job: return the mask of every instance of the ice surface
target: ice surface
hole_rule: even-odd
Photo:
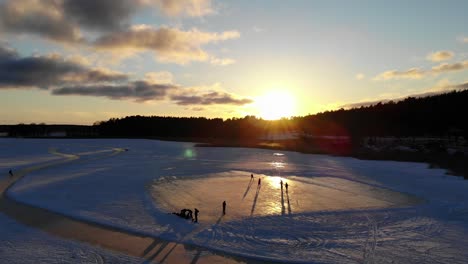
[[[287,180],[282,177],[257,174],[252,178],[250,172],[240,171],[229,171],[225,172],[203,175],[193,175],[189,178],[175,179],[163,179],[155,181],[151,189],[151,193],[157,207],[163,210],[171,212],[178,212],[189,205],[191,210],[197,209],[201,211],[199,222],[212,224],[222,221],[238,220],[243,218],[273,215],[289,215],[307,212],[316,211],[344,210],[370,208],[402,207],[416,204],[421,201],[414,197],[369,185],[339,178],[326,177],[307,178],[289,175]],[[222,201],[227,201],[227,215],[222,214]],[[287,182],[289,189],[285,188]]]
[[[427,168],[428,164],[384,161],[367,161],[350,158],[284,152],[256,149],[232,148],[195,148],[193,144],[144,140],[25,140],[1,139],[4,144],[27,146],[44,150],[44,156],[51,148],[60,153],[78,154],[79,159],[66,164],[32,172],[11,188],[7,195],[23,202],[60,212],[65,214],[135,232],[261,259],[297,262],[342,263],[350,262],[449,263],[464,263],[468,257],[468,241],[468,182],[457,177],[445,175],[445,170]],[[201,223],[193,224],[169,213],[173,210],[201,206],[208,199],[208,209],[200,208]],[[165,194],[153,197],[164,184],[188,184],[183,189],[199,186],[184,193],[178,192],[172,200]],[[262,185],[251,217],[257,186],[253,183],[242,203],[242,198],[248,187],[250,174],[262,177]],[[276,182],[281,178],[290,183],[290,215],[285,192],[282,201],[279,186]],[[17,148],[2,149],[0,154],[9,159],[0,166],[8,168]],[[228,214],[218,222],[223,197],[228,197]],[[220,188],[211,183],[219,181],[221,175],[233,181]],[[130,150],[112,156],[112,148],[124,148]],[[236,198],[240,207],[234,209]],[[305,199],[309,194],[316,199]],[[18,157],[29,155],[26,151]],[[238,171],[240,175],[232,177]]]

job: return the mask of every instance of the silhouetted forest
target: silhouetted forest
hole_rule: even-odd
[[[374,105],[344,110],[329,111],[303,117],[295,117],[273,121],[262,120],[253,116],[247,116],[243,118],[233,118],[225,120],[218,118],[211,119],[200,117],[185,118],[181,117],[133,116],[121,118],[115,118],[94,124],[100,136],[109,137],[179,137],[202,138],[253,139],[279,133],[297,132],[303,135],[322,136],[348,136],[354,139],[371,136],[390,136],[403,137],[434,136],[438,137],[451,136],[463,136],[468,139],[468,123],[465,115],[468,111],[468,90],[464,90],[420,98],[410,97],[398,102],[379,103]]]
[[[243,118],[233,118],[225,120],[219,118],[189,117],[131,116],[96,122],[93,126],[49,125],[41,124],[0,126],[0,133],[6,133],[10,136],[22,136],[39,137],[46,136],[99,137],[154,138],[211,138],[249,140],[250,139],[267,138],[272,135],[292,133],[297,133],[303,136],[347,136],[354,141],[359,141],[362,137],[383,136],[410,137],[431,136],[439,137],[452,136],[463,136],[468,139],[468,124],[466,118],[468,99],[468,90],[464,90],[420,98],[410,97],[398,102],[379,103],[371,106],[364,106],[347,110],[343,109],[315,114],[302,117],[294,117],[273,121],[264,120],[253,116],[247,116]]]

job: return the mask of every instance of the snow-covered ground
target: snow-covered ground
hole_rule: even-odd
[[[144,140],[75,140],[0,139],[0,150],[0,174],[6,174],[13,161],[50,157],[52,153],[77,154],[80,158],[72,162],[32,172],[8,190],[8,196],[23,202],[69,215],[134,232],[261,259],[296,262],[341,263],[369,262],[430,263],[464,263],[468,257],[466,236],[468,238],[468,182],[453,176],[447,176],[443,170],[427,169],[427,164],[383,161],[367,161],[350,158],[239,148],[194,148],[193,144]],[[229,213],[215,222],[203,218],[203,214],[215,215],[221,211],[221,202],[229,197],[225,187],[221,188],[205,186],[201,189],[192,184],[176,189],[170,187],[188,180],[205,179],[210,183],[221,175],[228,175],[239,171],[246,178],[243,184],[228,184],[228,189],[240,197],[235,203],[240,204],[249,182],[251,173],[262,178],[263,182],[277,182],[278,178],[291,183],[289,191],[292,200],[302,200],[310,205],[301,207],[291,204],[291,214],[284,200],[285,212],[281,207],[280,192],[272,196],[260,194],[255,197],[256,186],[246,193],[246,213],[231,218]],[[157,197],[163,183],[174,191],[174,205],[192,209],[196,206],[201,210],[200,224],[194,224],[170,214],[169,207]],[[116,148],[129,149],[114,156],[110,150]],[[271,201],[278,210],[262,210],[262,205],[267,209]],[[210,203],[194,199],[208,195]],[[258,207],[251,213],[255,198]],[[364,205],[371,200],[365,197],[372,197],[371,207]]]
[[[48,147],[51,145],[44,141],[37,141],[34,145],[34,147],[30,147],[28,144],[24,144],[22,139],[10,139],[0,138],[0,178],[8,175],[8,171],[11,169],[13,172],[18,169],[35,164],[59,159],[59,157],[48,152]]]
[[[63,240],[49,235],[43,232],[23,225],[18,223],[14,220],[0,213],[0,263],[19,263],[24,264],[29,263],[33,264],[38,263],[93,263],[97,264],[102,263],[140,263],[140,259],[116,252],[110,251],[78,242]]]

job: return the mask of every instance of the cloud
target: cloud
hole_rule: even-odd
[[[202,91],[198,87],[186,88],[173,84],[168,83],[164,84],[151,82],[146,80],[138,80],[120,84],[100,84],[74,85],[57,88],[52,90],[52,95],[67,95],[84,96],[105,97],[114,100],[133,100],[139,102],[169,100],[178,105],[187,106],[194,106],[197,112],[205,109],[200,106],[215,105],[235,105],[239,106],[254,102],[250,99],[244,98],[237,98],[233,95],[222,91]]]
[[[138,8],[142,6],[142,1],[120,0],[63,0],[63,13],[78,24],[89,29],[96,30],[111,30],[121,28],[123,25],[127,26],[131,15],[138,10]]]
[[[356,74],[355,78],[357,79],[355,80],[363,80],[365,77],[365,75],[361,73],[357,73],[359,74]]]
[[[196,111],[203,111],[206,109],[202,107],[188,107],[186,108],[185,109],[185,110]]]
[[[170,16],[177,16],[181,15],[193,17],[199,17],[214,13],[211,0],[156,0],[156,3],[164,13]]]
[[[391,99],[378,100],[368,101],[364,101],[356,103],[344,104],[337,108],[343,108],[347,109],[356,108],[363,106],[365,107],[373,105],[380,103],[385,103],[391,101],[397,102],[405,99],[409,97],[413,97],[418,98],[424,97],[441,94],[452,91],[457,90],[457,91],[464,90],[468,90],[468,82],[456,84],[452,84],[446,80],[443,80],[434,86],[419,93],[404,95],[406,96],[401,96]]]
[[[159,8],[166,14],[173,15],[202,16],[213,12],[211,0],[98,0],[5,0],[0,3],[0,27],[1,31],[15,34],[31,34],[46,38],[54,41],[72,43],[77,43],[84,42],[82,35],[81,30],[86,29],[94,31],[111,31],[128,28],[131,18],[136,12],[145,8]]]
[[[168,99],[178,105],[191,106],[216,105],[243,105],[252,103],[252,99],[240,98],[220,90],[219,83],[209,87],[195,87],[185,88],[173,83],[173,75],[168,71],[147,73],[143,80],[129,80],[130,76],[126,74],[105,68],[91,68],[87,61],[83,61],[81,57],[71,56],[69,60],[57,54],[22,57],[13,49],[0,45],[0,89],[14,89],[35,88],[50,89],[53,95],[71,95],[104,97],[115,100],[133,100],[137,102],[155,101]]]
[[[373,80],[379,80],[402,79],[420,79],[426,76],[435,75],[450,72],[463,70],[468,69],[468,61],[461,61],[463,62],[447,63],[442,63],[436,66],[435,66],[428,70],[424,70],[417,68],[412,68],[408,70],[404,71],[400,71],[394,70],[384,72],[376,76]]]
[[[226,31],[221,33],[205,32],[194,29],[188,31],[184,31],[179,29],[165,27],[155,28],[145,25],[132,26],[129,30],[114,32],[100,37],[95,41],[94,46],[100,49],[111,50],[133,50],[140,51],[149,50],[157,53],[159,60],[166,62],[172,62],[181,64],[185,64],[191,61],[206,61],[210,59],[210,55],[202,49],[202,45],[239,38],[240,33],[236,31]]]
[[[426,59],[430,61],[437,62],[453,59],[454,53],[450,51],[436,51],[438,52],[434,52],[427,55]]]
[[[47,89],[51,87],[68,83],[123,81],[129,77],[125,74],[102,68],[91,68],[72,60],[68,60],[56,54],[38,56],[22,57],[15,51],[6,47],[0,46],[0,88],[26,88],[37,87]]]
[[[35,35],[59,42],[76,43],[84,42],[81,32],[81,27],[92,30],[97,31],[117,30],[128,26],[131,16],[149,2],[153,2],[146,0],[77,0],[7,0],[0,4],[0,27],[2,31],[15,34],[24,33]]]
[[[468,82],[460,84],[457,85],[455,85],[452,87],[458,90],[463,90],[468,89]]]
[[[69,22],[62,11],[60,1],[56,0],[45,0],[41,1],[37,0],[11,0],[0,3],[0,29],[5,32],[17,34],[27,33],[36,35],[60,42],[80,42],[82,39],[79,28],[75,25]]]
[[[104,82],[123,81],[128,79],[128,75],[120,72],[114,71],[104,68],[96,68],[94,69],[85,70],[80,72],[74,72],[68,73],[63,76],[62,80],[68,83],[85,83],[89,82],[93,83],[100,82]]]
[[[453,71],[458,71],[466,69],[468,69],[468,61],[462,61],[464,62],[459,62],[451,64],[445,63],[443,63],[437,66],[434,66],[431,71],[431,72],[435,73],[439,73]]]
[[[134,81],[126,84],[116,85],[81,85],[57,88],[52,91],[52,94],[57,95],[71,95],[90,96],[105,97],[116,100],[128,99],[132,99],[138,102],[143,102],[153,100],[161,100],[165,98],[169,90],[177,88],[176,86],[168,84],[155,84],[145,81]]]
[[[419,79],[423,77],[425,73],[425,72],[418,68],[411,68],[411,69],[404,71],[400,71],[394,70],[386,71],[380,74],[373,79],[375,80],[379,80],[400,79]]]
[[[199,61],[208,62],[215,65],[228,65],[234,63],[234,59],[226,58],[218,58],[208,53],[203,47],[204,45],[216,43],[241,37],[238,31],[227,31],[219,33],[201,31],[197,29],[183,30],[177,28],[165,27],[155,28],[145,25],[130,25],[132,16],[140,10],[147,8],[159,8],[168,15],[202,16],[213,12],[212,0],[70,0],[0,0],[0,33],[33,35],[64,44],[95,48],[100,51],[109,51],[112,55],[117,57],[133,55],[137,52],[148,51],[155,51],[158,61],[182,64],[186,64],[192,61]]]
[[[234,105],[242,105],[249,104],[253,102],[253,100],[245,98],[241,99],[237,99],[232,95],[224,92],[214,91],[198,95],[172,95],[171,98],[177,105],[211,105],[215,104]]]

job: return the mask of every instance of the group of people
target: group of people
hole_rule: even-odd
[[[188,209],[183,209],[179,212],[181,213],[173,212],[173,214],[174,214],[185,219],[190,219],[193,221],[191,222],[197,223],[198,221],[198,215],[199,211],[196,207],[194,210],[195,213],[194,214],[195,217],[193,217],[193,213],[192,210]],[[227,204],[226,201],[223,201],[222,206],[222,214],[225,215],[226,213],[226,208]],[[261,185],[261,178],[259,178],[258,181],[258,187],[262,186]],[[284,185],[286,189],[286,193],[288,190],[288,185],[287,181]],[[280,181],[281,186],[281,190],[283,190],[283,180]],[[251,180],[255,179],[254,178],[253,174],[251,174]]]
[[[259,178],[258,181],[258,186],[262,185],[261,184],[261,178]],[[251,174],[251,180],[255,179],[254,178],[253,174]]]
[[[262,185],[261,184],[261,178],[259,178],[258,181],[258,186]],[[287,192],[288,190],[288,184],[286,181],[285,186]],[[281,187],[282,190],[283,188],[283,180],[280,181]],[[255,179],[254,178],[253,174],[251,174],[251,180]],[[224,204],[223,207],[224,209]]]
[[[198,218],[199,210],[196,208],[194,208],[194,218],[193,215],[193,211],[189,209],[183,209],[179,212],[181,213],[174,212],[171,214],[174,214],[185,219],[191,219],[192,222],[196,223],[198,222]]]
[[[280,183],[281,187],[281,190],[283,190],[283,182],[281,179]],[[288,184],[286,181],[285,186],[287,192],[288,190]]]

